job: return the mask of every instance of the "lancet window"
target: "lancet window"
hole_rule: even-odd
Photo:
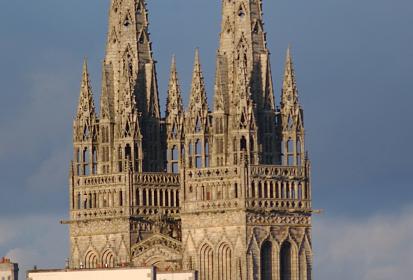
[[[270,241],[265,241],[261,247],[261,252],[260,256],[261,264],[261,280],[272,280],[273,270],[273,264],[272,249],[272,245]]]
[[[280,280],[292,280],[292,264],[291,260],[292,254],[291,249],[292,251],[291,244],[287,241],[285,241],[282,246],[281,248],[280,255]]]

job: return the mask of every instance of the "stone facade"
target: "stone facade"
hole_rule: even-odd
[[[103,79],[99,116],[96,112],[86,62],[83,68],[79,105],[74,123],[74,156],[70,175],[70,214],[71,268],[88,268],[126,266],[155,266],[164,271],[197,270],[201,280],[310,280],[312,264],[311,233],[311,199],[310,164],[305,148],[303,111],[300,105],[291,55],[288,48],[280,107],[275,104],[269,53],[263,28],[261,0],[222,0],[222,27],[217,58],[213,109],[209,110],[199,51],[196,51],[188,109],[184,110],[175,57],[172,62],[165,117],[161,118],[155,67],[148,30],[148,14],[144,0],[111,0],[106,57],[103,64]]]

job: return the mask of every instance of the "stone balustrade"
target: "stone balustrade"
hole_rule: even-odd
[[[302,178],[306,177],[306,169],[305,167],[295,166],[286,166],[266,165],[252,165],[250,168],[250,173],[251,177],[255,177],[278,178]]]
[[[133,179],[134,183],[149,184],[166,185],[171,186],[169,185],[174,185],[179,186],[180,182],[180,178],[179,174],[167,173],[139,173],[133,175]]]
[[[115,185],[122,184],[126,181],[126,177],[124,173],[120,173],[118,174],[103,175],[85,176],[79,176],[75,177],[74,182],[74,186],[77,187],[92,187],[106,185]]]
[[[122,216],[127,214],[128,212],[128,208],[126,207],[106,207],[102,208],[98,208],[82,209],[73,210],[71,211],[72,219],[75,220],[92,219],[116,217]]]
[[[311,200],[286,199],[279,199],[261,198],[259,199],[255,198],[251,198],[246,200],[246,208],[254,210],[275,210],[302,211],[311,210]]]
[[[195,180],[201,180],[218,179],[222,178],[225,179],[232,178],[238,175],[240,171],[240,168],[235,166],[231,166],[233,167],[212,167],[200,169],[189,169],[186,171],[186,175],[188,179]]]

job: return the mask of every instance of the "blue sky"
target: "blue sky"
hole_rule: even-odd
[[[372,279],[407,278],[405,262],[412,259],[413,247],[405,245],[411,236],[413,207],[413,186],[411,178],[413,151],[410,143],[413,136],[411,109],[413,104],[413,2],[406,0],[345,0],[264,0],[264,17],[271,56],[277,101],[279,97],[285,52],[288,44],[292,44],[301,102],[304,108],[308,148],[312,162],[314,207],[325,212],[316,218],[314,230],[315,274],[318,279]],[[99,96],[101,62],[104,56],[107,21],[108,0],[35,0],[2,0],[0,6],[0,138],[0,255],[9,255],[20,261],[25,268],[33,265],[54,267],[63,266],[67,253],[67,230],[57,222],[66,217],[68,200],[67,179],[71,150],[71,128],[78,98],[83,56],[88,57],[95,97]],[[161,100],[164,105],[171,56],[175,52],[183,92],[187,95],[189,91],[194,51],[198,46],[210,98],[212,93],[216,53],[220,23],[220,1],[200,0],[149,0],[151,37],[157,66]],[[336,248],[350,248],[346,255]]]

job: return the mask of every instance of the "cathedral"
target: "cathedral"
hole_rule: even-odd
[[[312,271],[310,162],[305,149],[305,136],[303,110],[300,104],[291,53],[287,50],[280,102],[276,104],[270,61],[270,53],[267,47],[262,14],[262,0],[222,0],[222,21],[216,60],[216,68],[212,107],[208,103],[199,50],[195,50],[191,89],[188,95],[189,104],[184,106],[176,65],[176,59],[172,58],[165,114],[161,112],[157,80],[156,66],[148,30],[149,18],[145,0],[111,0],[106,54],[103,62],[99,112],[97,112],[89,78],[87,63],[84,62],[79,102],[73,126],[73,158],[71,166],[69,187],[70,197],[70,249],[69,268],[155,267],[161,271],[196,271],[200,280],[311,280]]]

